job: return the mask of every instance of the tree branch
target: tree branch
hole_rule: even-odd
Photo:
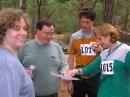
[[[129,36],[130,34],[130,32],[127,32],[117,28],[118,32],[119,32],[125,35]]]

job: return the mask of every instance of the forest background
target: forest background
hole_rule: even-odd
[[[57,38],[57,42],[67,44],[69,43],[69,39],[71,34],[79,29],[79,23],[78,14],[80,10],[81,9],[85,7],[90,7],[95,9],[97,14],[97,17],[95,25],[98,25],[104,22],[107,22],[112,24],[117,27],[121,35],[121,41],[130,44],[130,0],[0,0],[0,10],[4,8],[11,7],[19,8],[23,10],[25,12],[29,13],[30,16],[32,20],[32,25],[28,35],[28,39],[34,38],[35,32],[35,25],[38,20],[46,18],[50,19],[55,23],[56,29]]]

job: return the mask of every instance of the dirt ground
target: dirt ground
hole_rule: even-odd
[[[61,81],[61,86],[59,92],[59,97],[70,97],[70,96],[67,91],[65,84],[62,82]],[[68,58],[68,54],[65,54],[66,61]]]
[[[59,97],[71,97],[68,93],[66,89],[66,88],[65,84],[61,83],[61,87],[59,93]],[[87,94],[86,97],[88,97]]]
[[[61,86],[59,93],[59,97],[70,97],[70,96],[67,91],[65,84],[64,85],[62,81]]]

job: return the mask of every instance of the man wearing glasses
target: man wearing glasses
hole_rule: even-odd
[[[68,65],[66,61],[65,62],[64,54],[61,47],[56,43],[52,41],[51,41],[53,37],[52,37],[54,34],[54,25],[51,21],[47,20],[42,20],[44,21],[38,21],[36,27],[36,34],[35,39],[32,40],[27,42],[23,48],[18,52],[18,56],[22,64],[24,64],[24,66],[29,67],[29,65],[34,65],[34,67],[36,67],[33,73],[33,80],[35,89],[36,97],[58,97],[58,90],[60,86],[60,78],[52,76],[50,72],[59,73],[63,73],[68,69]],[[30,72],[29,74],[32,76]]]

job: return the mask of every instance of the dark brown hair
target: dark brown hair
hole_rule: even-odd
[[[90,8],[84,8],[80,10],[79,16],[80,20],[82,17],[85,17],[91,20],[92,21],[94,21],[96,18],[96,13],[94,9]]]
[[[41,20],[37,22],[36,27],[37,30],[42,30],[43,26],[48,26],[49,27],[53,25],[54,27],[54,23],[47,19],[43,19],[45,20]]]

